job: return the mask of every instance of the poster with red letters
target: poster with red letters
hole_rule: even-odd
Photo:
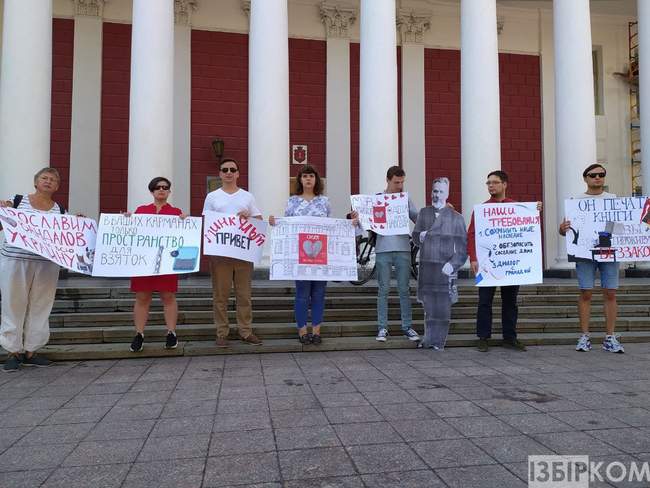
[[[355,195],[351,196],[351,203],[353,210],[358,213],[359,222],[363,230],[369,230],[383,236],[409,234],[409,205],[408,192],[371,195]]]

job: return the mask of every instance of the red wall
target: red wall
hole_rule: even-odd
[[[351,154],[350,164],[351,178],[351,190],[353,194],[359,194],[359,116],[360,94],[360,43],[350,43],[350,102]]]
[[[61,173],[61,185],[55,197],[57,201],[68,207],[69,191],[69,172],[71,129],[72,92],[73,67],[74,21],[69,19],[53,19],[53,45],[52,78],[50,166],[54,167]],[[43,162],[44,167],[47,162]]]
[[[102,91],[101,110],[101,131],[100,208],[102,212],[111,213],[127,210],[129,119],[131,26],[127,24],[103,23]]]

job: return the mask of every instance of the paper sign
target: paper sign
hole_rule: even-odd
[[[236,216],[214,212],[206,212],[204,216],[205,220],[203,238],[205,255],[211,255],[229,257],[258,264],[262,256],[263,247],[267,239],[267,223],[261,220],[252,218],[248,219]]]
[[[409,214],[408,193],[401,193],[372,195],[355,195],[351,196],[351,202],[353,210],[357,212],[359,216],[359,222],[364,230],[370,230],[381,235],[400,235],[409,234],[409,225],[410,219]]]

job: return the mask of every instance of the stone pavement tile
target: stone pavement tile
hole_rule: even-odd
[[[0,399],[0,412],[4,411],[8,409],[12,406],[21,401],[20,399],[16,398],[2,398],[4,399]]]
[[[355,476],[347,476],[343,477],[331,477],[311,479],[303,479],[285,482],[283,486],[286,488],[364,488],[364,484],[362,481],[361,477]]]
[[[271,412],[286,410],[298,410],[309,409],[320,406],[313,393],[308,395],[282,397],[270,397],[268,400],[268,405]]]
[[[462,418],[451,418],[445,419],[446,422],[461,432],[465,437],[478,437],[499,436],[518,435],[517,431],[504,422],[495,417],[466,417]]]
[[[10,446],[16,442],[22,437],[30,431],[34,427],[28,426],[23,426],[19,427],[0,428],[0,450],[3,450]]]
[[[572,426],[577,430],[592,430],[603,429],[624,428],[628,426],[620,421],[612,417],[609,411],[603,411],[585,410],[583,411],[557,412],[551,412],[550,415],[555,418]]]
[[[20,427],[27,426],[35,426],[41,423],[52,414],[55,413],[55,410],[12,410],[9,416],[6,411],[3,415],[0,415],[0,428]]]
[[[118,402],[123,395],[121,394],[102,394],[100,395],[79,395],[70,400],[65,406],[65,408],[94,407],[108,406],[112,407]]]
[[[118,383],[94,383],[90,384],[87,388],[85,388],[80,396],[87,395],[121,394],[125,393],[129,390],[133,383],[134,382],[128,381],[130,382]]]
[[[180,378],[178,382],[175,386],[175,389],[181,390],[182,389],[218,389],[221,383],[221,379],[219,377],[215,378],[214,377],[202,378],[193,378],[183,376],[185,377]]]
[[[202,389],[182,389],[172,391],[167,401],[174,402],[200,401],[209,400],[216,400],[218,397],[218,392],[213,389],[208,390]]]
[[[105,419],[96,424],[92,430],[84,440],[89,441],[117,440],[126,439],[143,439],[147,438],[156,422],[155,420],[121,420],[113,418],[111,419]]]
[[[565,423],[560,421],[548,414],[540,413],[534,414],[506,415],[499,415],[498,418],[525,434],[549,433],[556,432],[564,432],[576,430],[574,428]]]
[[[443,418],[456,417],[485,416],[489,414],[489,413],[482,409],[473,402],[466,400],[460,400],[458,401],[436,402],[426,403],[427,407],[438,416]]]
[[[253,430],[229,432],[223,432],[213,433],[209,449],[209,456],[225,456],[239,454],[243,454],[274,451],[276,448],[273,433],[271,429],[263,429],[259,430]]]
[[[631,408],[612,409],[608,411],[610,416],[623,422],[628,425],[636,427],[646,427],[650,426],[650,410],[638,407],[629,407]]]
[[[247,398],[266,398],[266,388],[263,386],[239,386],[237,387],[222,387],[219,397],[220,400],[226,399]]]
[[[348,407],[333,407],[324,409],[326,415],[330,423],[334,424],[360,422],[365,422],[380,421],[384,420],[380,413],[373,406],[352,406]]]
[[[210,434],[196,435],[169,437],[149,438],[140,452],[137,461],[140,462],[174,459],[206,457],[210,440]]]
[[[404,441],[389,422],[371,422],[367,423],[339,424],[333,427],[344,446],[385,443],[398,443]]]
[[[318,396],[318,400],[323,407],[332,407],[355,406],[366,406],[370,404],[366,398],[360,393],[340,393],[338,394],[321,394]]]
[[[492,415],[514,414],[536,413],[539,411],[524,402],[505,399],[493,399],[489,400],[476,400],[473,402],[488,412]]]
[[[525,488],[527,484],[502,466],[474,466],[472,467],[449,468],[436,470],[436,474],[444,481],[449,488]]]
[[[430,470],[419,470],[417,471],[403,471],[363,475],[363,480],[367,488],[444,488],[445,486],[436,474]]]
[[[274,384],[266,386],[266,390],[268,397],[279,396],[286,396],[305,395],[311,393],[311,389],[309,385],[304,382],[296,382],[290,381],[284,384]]]
[[[155,421],[155,426],[150,435],[152,437],[179,436],[190,435],[207,434],[211,433],[214,420],[214,415],[206,416],[170,418],[165,418]]]
[[[122,488],[200,488],[202,483],[203,473],[205,462],[204,458],[198,459],[189,459],[157,461],[133,464]]]
[[[574,411],[579,411],[584,410],[584,406],[577,403],[569,400],[559,399],[554,399],[550,401],[536,402],[525,402],[528,404],[538,410],[542,412],[549,413],[553,412]]]
[[[364,395],[367,400],[374,406],[389,404],[401,404],[414,402],[415,400],[410,394],[403,390],[389,390],[391,391],[369,392],[365,392]]]
[[[28,446],[28,445],[77,443],[81,441],[95,425],[94,423],[82,423],[80,424],[73,424],[53,425],[39,426],[35,428],[14,445],[17,447]]]
[[[63,408],[56,411],[42,423],[49,425],[58,424],[69,424],[91,422],[97,422],[111,410],[111,406],[98,406],[94,407]]]
[[[589,488],[613,487],[618,488],[648,488],[650,485],[650,475],[646,474],[640,482],[635,474],[631,480],[630,477],[634,462],[639,470],[643,469],[642,462],[639,461],[638,457],[622,454],[614,454],[616,455],[598,456],[590,456],[589,460],[596,469],[594,469],[594,475],[595,481],[590,481]],[[613,465],[610,469],[610,477],[607,473],[607,468],[609,464]],[[626,474],[625,479],[619,481],[623,473]],[[621,469],[620,464],[624,465],[625,473]],[[601,482],[598,475],[603,478]]]
[[[467,439],[456,439],[454,440],[431,441],[412,443],[411,446],[431,468],[453,467],[491,464],[497,463],[493,459]]]
[[[529,455],[554,455],[552,450],[540,444],[527,436],[519,435],[520,436],[498,437],[475,438],[471,441],[500,463],[507,463],[526,462]]]
[[[114,464],[110,465],[73,467],[62,467],[53,472],[44,484],[42,488],[119,488],[128,473],[131,466],[130,464]]]
[[[140,379],[133,384],[128,393],[131,394],[135,393],[160,392],[165,392],[170,393],[175,387],[175,381],[151,381]]]
[[[71,398],[70,396],[49,396],[41,397],[37,393],[21,400],[13,406],[12,411],[40,410],[57,409],[69,402]]]
[[[165,403],[171,395],[170,391],[150,391],[140,392],[137,391],[125,393],[117,403],[118,406],[131,405],[135,405]]]
[[[240,398],[238,399],[223,399],[218,402],[217,407],[217,414],[239,413],[243,413],[263,411],[268,411],[269,408],[267,398]]]
[[[6,471],[29,470],[35,467],[42,469],[53,468],[57,467],[74,448],[76,444],[58,444],[55,449],[50,444],[41,444],[43,445],[26,446],[18,448],[12,448],[5,451],[0,457],[0,471]]]
[[[32,488],[40,486],[43,481],[50,475],[51,471],[50,469],[46,470],[19,471],[15,472],[0,472],[0,486],[10,488]]]
[[[255,454],[254,460],[247,456],[238,455],[231,456],[208,457],[205,469],[203,488],[221,487],[225,486],[271,482],[280,480],[280,475],[276,453]]]
[[[569,400],[584,406],[587,409],[591,409],[595,410],[600,409],[623,408],[633,406],[633,401],[637,394],[632,392],[624,393],[598,393],[585,391],[574,392],[570,394],[562,395],[564,399]],[[575,388],[575,384],[571,386]]]
[[[289,410],[271,411],[271,416],[274,428],[286,428],[322,425],[328,425],[329,423],[324,411],[318,407],[306,410]]]
[[[423,404],[419,403],[404,403],[402,404],[394,404],[378,405],[374,408],[382,415],[385,420],[403,420],[407,415],[409,418],[424,419],[434,419],[439,417],[437,415]]]
[[[403,389],[391,379],[375,379],[373,380],[356,380],[352,382],[354,386],[358,391],[363,392],[370,392],[385,391],[398,390]]]
[[[618,454],[620,451],[608,444],[584,432],[561,432],[559,433],[551,433],[535,434],[531,436],[532,438],[553,450],[558,454],[565,455],[588,455],[592,456],[612,454]]]
[[[276,429],[275,434],[278,450],[288,450],[303,449],[325,447],[339,447],[341,444],[332,426],[326,425],[311,426],[290,428]]]
[[[322,384],[315,384],[311,382],[310,383],[313,392],[317,395],[321,394],[334,393],[344,393],[355,392],[359,391],[356,386],[352,383],[346,380],[342,381],[332,381],[328,383]]]
[[[616,447],[622,451],[630,454],[650,452],[650,430],[646,430],[635,428],[617,428],[619,429],[595,430],[586,431],[588,434]]]
[[[211,400],[200,400],[196,401],[192,400],[184,401],[167,402],[164,406],[160,415],[161,418],[189,417],[198,416],[212,415],[216,412],[217,402],[216,398]]]
[[[144,443],[144,439],[133,439],[129,440],[119,440],[81,442],[63,462],[63,466],[80,466],[125,463],[134,462]]]
[[[233,413],[234,414],[216,414],[212,431],[217,432],[265,429],[271,428],[271,419],[268,412],[261,411],[254,413],[249,413],[245,415]]]
[[[426,466],[417,454],[405,443],[393,443],[389,444],[383,444],[352,446],[346,447],[348,454],[352,459],[359,472],[363,474],[370,474],[382,472],[426,469]]]
[[[463,398],[453,398],[449,400],[461,399],[472,400],[486,400],[500,398],[504,395],[500,391],[494,388],[485,385],[478,387],[452,387],[453,391]]]
[[[317,478],[335,476],[339,476],[352,475],[356,474],[354,467],[344,448],[317,448],[315,449],[310,449],[287,451],[279,451],[278,455],[282,472],[283,478],[287,480]]]
[[[444,387],[437,387],[435,388],[429,388],[414,390],[409,390],[409,393],[417,400],[421,402],[435,402],[452,401],[463,400],[463,397],[451,389]]]
[[[441,419],[421,420],[410,419],[412,420],[391,421],[391,424],[407,442],[435,440],[461,438],[464,436],[460,432]]]
[[[111,419],[134,420],[138,420],[157,419],[160,415],[163,409],[164,404],[146,404],[142,405],[116,405],[112,407],[103,420]]]

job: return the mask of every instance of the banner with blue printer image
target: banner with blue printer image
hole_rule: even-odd
[[[569,261],[588,260],[607,262],[619,262],[650,261],[650,198],[643,196],[634,197],[606,198],[582,198],[565,200],[565,218],[571,223],[566,235],[567,252]]]
[[[187,217],[183,219],[177,216],[144,214],[132,214],[128,216],[120,214],[101,214],[97,234],[93,272],[93,276],[114,277],[129,277],[192,273],[198,271],[200,264],[202,217]]]

